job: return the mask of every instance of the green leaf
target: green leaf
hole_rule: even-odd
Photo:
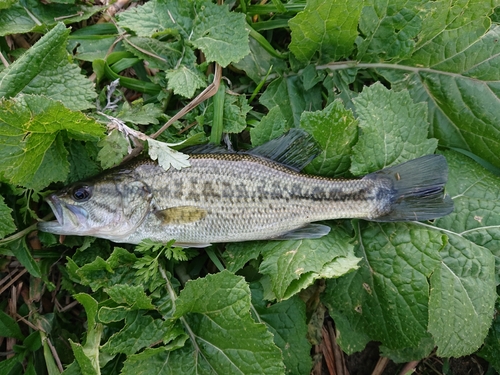
[[[499,167],[500,159],[498,151],[500,147],[500,118],[498,112],[490,110],[500,105],[499,96],[500,64],[498,39],[500,35],[500,26],[490,24],[488,16],[495,5],[489,2],[478,1],[470,4],[462,3],[453,7],[453,17],[446,17],[447,11],[443,13],[435,12],[432,8],[419,36],[424,40],[415,47],[415,52],[400,64],[395,71],[385,69],[381,71],[391,82],[395,89],[408,89],[415,101],[425,101],[429,107],[429,118],[432,136],[439,138],[441,145],[468,150]],[[441,8],[450,6],[444,2],[428,2]],[[434,14],[441,14],[435,21]]]
[[[114,128],[105,138],[101,139],[97,145],[102,148],[98,151],[97,160],[100,162],[103,169],[108,169],[115,165],[119,164],[128,153],[131,146],[129,142],[122,132]]]
[[[5,202],[4,197],[0,195],[0,238],[2,238],[16,230],[16,225],[15,227],[14,221],[11,214],[12,210]]]
[[[354,47],[354,42],[357,35],[358,20],[362,9],[365,4],[360,0],[346,2],[341,0],[309,0],[304,10],[288,21],[292,34],[292,40],[289,47],[298,60],[305,62],[310,61],[316,52],[319,54],[319,63],[325,63],[335,61],[348,56],[352,51]]]
[[[249,43],[250,53],[238,62],[231,65],[236,68],[242,70],[257,84],[266,77],[270,69],[274,71],[282,71],[286,69],[286,63],[281,59],[274,57],[259,43],[254,38],[250,38]]]
[[[279,78],[270,83],[266,90],[261,96],[259,101],[270,110],[275,106],[279,107],[287,123],[287,127],[299,127],[301,114],[305,111],[314,111],[322,109],[321,95],[320,88],[316,87],[310,90],[305,90],[300,77],[296,76]]]
[[[149,148],[148,153],[152,160],[158,160],[158,163],[163,169],[168,170],[171,166],[178,170],[190,166],[189,155],[180,152],[169,147],[169,145],[163,142],[157,141],[148,137],[148,142]]]
[[[118,118],[122,121],[137,124],[147,125],[159,123],[158,119],[163,115],[163,110],[153,103],[144,104],[141,99],[131,104],[124,102],[122,108],[116,116]]]
[[[34,259],[29,248],[27,246],[25,238],[21,238],[9,244],[12,251],[18,260],[27,270],[33,277],[40,278],[42,277],[42,273],[40,269],[39,265]]]
[[[405,58],[412,53],[416,43],[417,36],[422,28],[422,20],[420,16],[420,9],[426,7],[422,1],[414,0],[398,0],[390,2],[375,1],[371,4],[367,4],[363,8],[359,22],[360,35],[356,40],[358,51],[358,59],[365,61],[376,61],[383,60],[388,61]],[[451,5],[447,5],[447,9]]]
[[[355,106],[362,132],[357,143],[353,148],[351,172],[355,175],[361,175],[379,170],[393,164],[398,164],[420,156],[434,153],[437,146],[437,139],[427,139],[429,125],[426,119],[427,115],[425,103],[414,103],[407,91],[397,92],[386,89],[380,82],[366,88],[354,101]]]
[[[380,352],[381,356],[385,356],[389,358],[396,363],[403,363],[413,361],[417,359],[424,358],[428,357],[435,347],[435,343],[431,335],[429,333],[428,337],[424,337],[418,344],[418,346],[408,348],[392,349],[382,346],[380,348]]]
[[[101,288],[110,287],[116,284],[129,284],[134,285],[135,277],[135,271],[132,267],[137,260],[135,255],[120,247],[116,247],[107,260],[103,260],[101,257],[97,257],[94,261],[79,268],[75,265],[67,264],[74,268],[70,272],[74,273],[80,277],[80,283],[91,287],[95,292]]]
[[[43,97],[26,95],[13,99],[0,102],[0,143],[5,144],[0,150],[0,156],[4,161],[0,169],[12,184],[18,184],[36,190],[40,190],[52,182],[65,180],[69,171],[69,164],[67,158],[67,151],[64,146],[62,134],[66,134],[69,138],[80,140],[98,140],[103,133],[103,127],[79,112],[74,112],[66,108],[59,102]]]
[[[479,246],[454,235],[450,235],[448,244],[441,252],[442,262],[432,275],[430,280],[432,286],[429,303],[429,323],[428,330],[433,335],[437,348],[437,355],[443,357],[458,357],[470,354],[478,349],[482,344],[488,332],[491,322],[496,295],[494,276],[494,258],[490,252]]]
[[[365,336],[380,342],[389,349],[396,349],[408,347],[416,347],[423,338],[427,336],[427,327],[429,310],[428,303],[430,289],[429,278],[440,264],[440,251],[446,243],[446,237],[436,230],[432,231],[414,224],[379,224],[358,222],[356,226],[357,242],[355,254],[363,257],[358,270],[337,279],[328,281],[323,299],[335,321],[339,318],[344,322],[339,328],[342,341],[343,349],[351,352],[350,348],[363,347],[366,342]],[[344,328],[353,328],[354,333]]]
[[[102,324],[96,322],[98,307],[97,301],[89,295],[81,292],[73,297],[84,306],[87,317],[87,323],[88,329],[84,345],[74,342],[70,339],[69,341],[75,357],[75,359],[82,373],[91,375],[94,374],[100,374],[100,368],[99,364],[100,354],[100,341],[104,328]]]
[[[229,243],[226,245],[226,249],[222,255],[225,262],[226,269],[231,272],[235,273],[239,270],[243,268],[246,263],[251,260],[258,258],[261,252],[261,248],[258,242],[253,244],[253,247],[247,242],[242,242],[238,243]]]
[[[356,268],[360,259],[355,257],[353,253],[354,247],[351,242],[351,238],[339,227],[335,227],[328,235],[318,239],[275,241],[260,244],[263,260],[258,271],[270,277],[272,284],[272,290],[278,300],[288,299],[311,284],[317,279],[338,277]]]
[[[103,351],[110,354],[124,353],[129,355],[135,353],[141,349],[149,346],[158,342],[167,334],[171,324],[161,319],[155,319],[149,315],[145,315],[145,311],[139,310],[131,310],[124,307],[118,307],[114,308],[102,307],[99,311],[99,320],[105,323],[117,322],[125,319],[125,325],[122,330],[112,335],[106,343],[102,347]]]
[[[497,314],[490,329],[488,336],[485,340],[484,345],[477,354],[481,357],[487,360],[494,369],[498,372],[500,371],[500,357],[497,355],[500,351],[500,317],[497,310]]]
[[[212,369],[208,368],[204,363],[200,364],[194,362],[189,350],[192,349],[188,343],[186,346],[171,352],[165,347],[151,348],[147,348],[142,352],[138,354],[129,355],[124,363],[123,369],[121,373],[124,375],[132,375],[165,374],[201,375],[214,373]]]
[[[130,37],[126,39],[125,48],[136,56],[148,62],[148,66],[152,69],[166,70],[175,68],[180,62],[186,59],[186,54],[192,54],[192,50],[184,50],[182,43],[178,41],[170,42],[159,41],[159,40],[147,37]],[[154,2],[149,2],[143,5],[145,6]],[[193,64],[195,59],[193,56]],[[126,14],[126,12],[120,14]]]
[[[193,34],[191,38],[192,44],[204,53],[208,62],[215,61],[224,68],[232,62],[238,62],[244,57],[249,54],[248,30],[246,29],[245,14],[230,12],[226,5],[219,6],[210,2],[205,2],[199,11],[193,23]]]
[[[223,116],[223,133],[239,133],[245,129],[247,125],[246,120],[246,116],[251,108],[248,104],[244,95],[235,95],[226,92],[224,99]],[[214,116],[214,105],[213,102],[206,108],[205,117],[207,119],[207,124],[211,124]]]
[[[21,2],[14,1],[12,6],[7,9],[3,9],[0,13],[0,36],[22,33],[33,32],[37,32],[41,33],[46,32],[48,28],[58,24],[57,18],[62,17],[65,23],[75,23],[86,19],[103,9],[99,6],[75,5],[67,5],[48,4],[40,2],[36,0],[25,0]]]
[[[94,107],[93,101],[97,96],[90,81],[81,75],[79,67],[69,62],[66,47],[69,31],[62,23],[59,23],[16,61],[0,73],[0,97],[10,98],[21,93],[29,94],[44,95],[54,100],[59,100],[67,107],[74,110],[81,110]]]
[[[208,373],[207,368],[216,373],[271,374],[283,374],[284,368],[280,351],[274,344],[272,335],[267,330],[264,324],[255,323],[249,314],[250,306],[250,289],[242,277],[236,276],[226,271],[193,281],[188,281],[177,299],[176,317],[183,317],[190,336],[190,346],[185,346],[185,350],[176,350],[170,354],[171,367],[179,369],[188,360],[198,373]]]
[[[309,374],[312,366],[310,354],[311,345],[307,339],[308,328],[306,322],[306,307],[304,302],[297,296],[281,302],[270,305],[264,300],[262,286],[257,283],[250,284],[252,295],[252,304],[257,315],[257,321],[263,321],[274,336],[274,342],[280,348],[282,352],[287,374]]]
[[[0,309],[0,335],[4,337],[11,337],[15,338],[19,340],[23,340],[24,338],[23,334],[22,334],[19,326],[15,320]]]
[[[68,158],[70,165],[70,171],[68,177],[67,182],[72,183],[77,181],[81,181],[94,176],[101,172],[101,169],[95,160],[97,155],[97,149],[94,143],[89,142],[85,143],[78,141],[73,141],[69,143],[68,152]]]
[[[304,112],[301,117],[301,127],[314,137],[321,147],[322,151],[305,169],[306,173],[331,177],[340,175],[348,171],[350,164],[350,155],[352,147],[357,138],[357,123],[351,111],[344,108],[343,104],[340,100],[336,100],[321,111],[311,112]]]
[[[253,148],[265,143],[284,134],[287,129],[287,124],[280,109],[277,105],[276,107],[271,108],[267,115],[263,117],[259,123],[254,127],[250,129],[250,134]]]
[[[141,37],[150,37],[155,34],[164,35],[176,35],[180,34],[184,38],[188,39],[191,31],[194,17],[193,1],[177,2],[173,2],[166,0],[154,0],[137,7],[131,8],[119,14],[119,20],[118,25],[134,32]]]
[[[146,295],[143,286],[135,286],[124,284],[117,284],[103,289],[110,297],[113,300],[117,303],[122,305],[124,304],[130,307],[131,310],[144,309],[148,310],[155,309],[155,306],[153,305],[150,297]]]
[[[173,90],[174,94],[180,95],[189,98],[193,97],[194,93],[199,88],[206,87],[206,82],[202,77],[199,72],[194,71],[185,66],[180,66],[179,68],[171,70],[166,73],[166,77],[168,81],[168,89]]]
[[[449,165],[449,172],[448,183],[446,187],[447,192],[453,199],[455,208],[451,214],[436,220],[435,225],[474,243],[490,250],[495,257],[497,286],[500,282],[500,178],[484,169],[467,157],[452,151],[448,151],[444,153]]]

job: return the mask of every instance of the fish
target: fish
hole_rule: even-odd
[[[302,169],[318,154],[318,146],[310,135],[299,129],[293,129],[286,134],[254,149],[242,152],[229,151],[215,146],[199,146],[188,150],[190,167],[164,170],[157,162],[147,158],[137,160],[115,167],[89,180],[76,183],[48,196],[46,200],[57,220],[38,223],[39,230],[60,235],[94,236],[120,243],[137,244],[146,239],[156,242],[167,243],[173,240],[176,246],[189,247],[205,247],[211,244],[244,241],[319,238],[329,233],[331,227],[318,222],[327,220],[356,218],[381,222],[433,220],[453,212],[453,200],[444,192],[448,171],[446,160],[442,155],[428,155],[369,174],[359,179],[336,179],[300,173]]]

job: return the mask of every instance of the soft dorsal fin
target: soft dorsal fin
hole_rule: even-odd
[[[248,151],[249,154],[262,157],[273,160],[294,170],[299,171],[303,169],[308,164],[318,155],[320,148],[311,135],[301,129],[293,128],[285,134],[262,145]]]

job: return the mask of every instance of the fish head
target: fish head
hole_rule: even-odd
[[[97,178],[93,181],[76,183],[48,196],[46,200],[56,217],[56,221],[40,222],[37,227],[43,231],[55,234],[67,235],[91,236],[109,239],[119,242],[137,229],[149,212],[152,197],[148,185],[123,171],[119,171]]]

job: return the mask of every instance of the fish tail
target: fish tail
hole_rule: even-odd
[[[442,155],[427,155],[396,166],[386,168],[380,171],[364,176],[368,179],[377,179],[390,180],[392,187],[388,203],[381,216],[368,219],[374,221],[388,222],[395,221],[418,221],[435,219],[447,215],[453,211],[453,202],[449,195],[444,195],[444,187],[447,181],[448,173],[448,168],[446,160]]]

